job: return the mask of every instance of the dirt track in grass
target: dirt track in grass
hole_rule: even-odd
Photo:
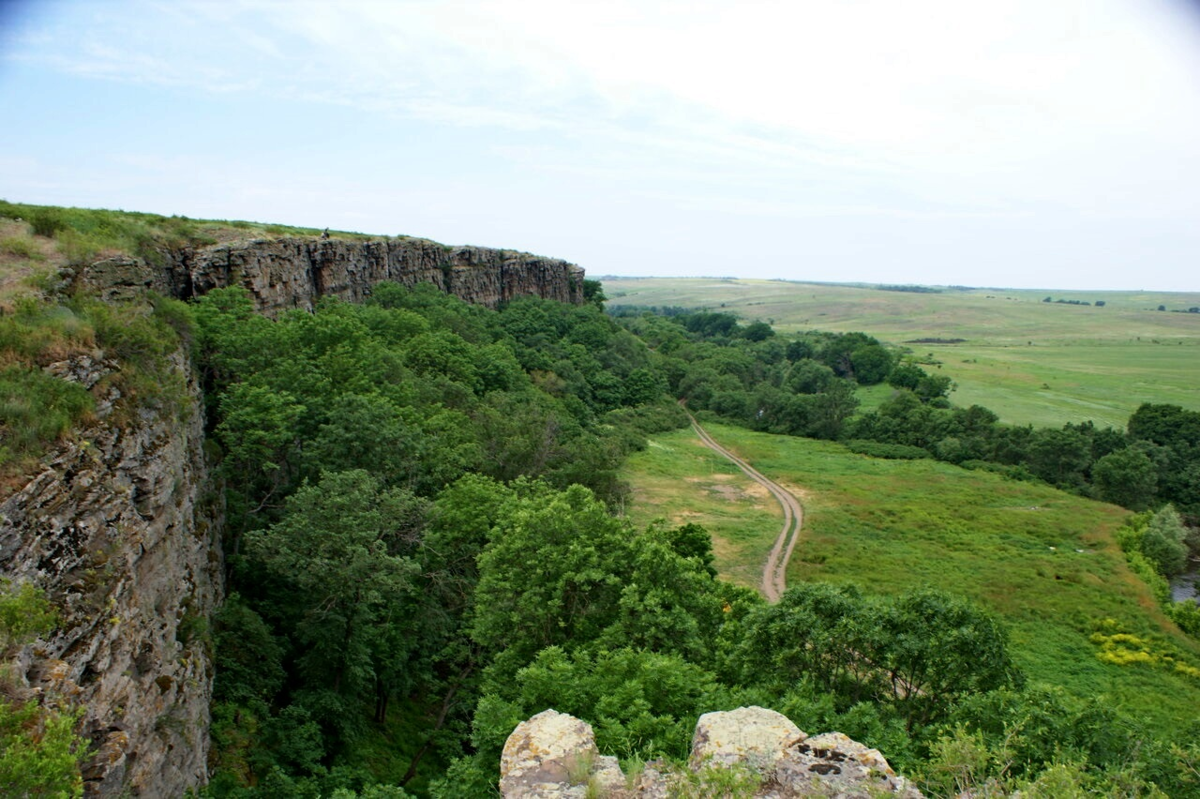
[[[783,525],[764,566],[760,590],[769,602],[777,602],[786,588],[786,568],[798,540],[803,520],[803,508],[796,496],[759,472],[747,462],[723,447],[689,414],[693,429],[704,444],[733,463],[752,480],[762,486],[779,502],[784,514]]]

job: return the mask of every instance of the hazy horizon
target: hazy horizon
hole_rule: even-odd
[[[592,275],[671,276],[706,274],[820,282],[1189,292],[1200,290],[1200,6],[1187,0],[962,3],[945,0],[895,3],[655,2],[556,3],[527,0],[440,0],[328,3],[261,0],[0,0],[0,103],[12,121],[0,131],[0,195],[14,202],[107,208],[362,231],[535,252],[579,263]]]
[[[588,273],[586,278],[600,281],[615,280],[687,280],[784,282],[789,283],[876,289],[880,287],[905,287],[910,286],[951,291],[958,290],[986,291],[1056,292],[1072,294],[1103,293],[1118,293],[1122,294],[1141,293],[1156,295],[1170,294],[1175,295],[1200,296],[1200,289],[1194,290],[1120,289],[1106,288],[1050,286],[1032,286],[1028,287],[921,283],[903,280],[893,281],[835,281],[794,278],[763,278],[734,275],[625,275],[613,274],[595,275]]]

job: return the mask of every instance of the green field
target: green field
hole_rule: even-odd
[[[1130,413],[1144,402],[1169,403],[1200,411],[1200,314],[1174,312],[1200,306],[1200,293],[1176,293],[974,289],[921,293],[890,291],[844,285],[732,279],[605,278],[602,285],[611,305],[677,306],[724,310],[748,320],[767,320],[783,333],[813,329],[839,332],[863,331],[937,363],[959,385],[951,400],[960,405],[980,404],[997,412],[1004,422],[1053,426],[1088,420],[1122,428]],[[1104,307],[1043,303],[1045,297],[1106,303]],[[964,339],[956,344],[910,343],[920,339]]]
[[[715,438],[800,497],[806,509],[805,524],[788,572],[789,584],[805,581],[855,582],[869,592],[893,593],[921,585],[935,585],[970,597],[1003,616],[1009,628],[1015,657],[1033,681],[1060,685],[1076,696],[1103,696],[1170,729],[1183,729],[1200,705],[1200,681],[1155,666],[1103,664],[1089,638],[1104,618],[1195,665],[1200,662],[1200,648],[1163,616],[1143,583],[1129,571],[1112,535],[1128,512],[1114,506],[1082,499],[1053,489],[930,461],[887,461],[855,455],[834,443],[756,433],[720,424],[705,425]],[[779,528],[779,511],[751,483],[702,449],[691,429],[657,435],[648,449],[631,457],[623,475],[635,487],[628,513],[637,525],[662,517],[673,523],[695,521],[710,528],[721,574],[745,586],[757,586],[762,564]]]

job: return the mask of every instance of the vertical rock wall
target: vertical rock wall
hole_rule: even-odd
[[[63,617],[54,638],[27,647],[18,655],[18,676],[29,688],[85,708],[83,731],[93,750],[83,769],[87,796],[175,797],[206,781],[213,669],[206,623],[222,597],[220,493],[210,485],[203,452],[204,432],[201,393],[186,357],[179,355],[172,365],[185,376],[189,394],[183,408],[126,407],[109,375],[120,367],[97,352],[52,365],[48,371],[88,387],[102,386],[96,422],[46,460],[44,469],[0,504],[0,575],[42,586]],[[163,267],[127,256],[111,257],[84,268],[75,278],[82,288],[107,300],[129,299],[149,289],[186,300],[218,287],[241,285],[251,292],[261,313],[273,316],[292,308],[310,310],[322,296],[361,301],[383,280],[411,286],[426,281],[467,301],[492,307],[520,295],[582,303],[584,271],[566,262],[512,251],[469,247],[449,248],[420,238],[358,241],[289,238],[251,241],[165,254]]]
[[[291,308],[311,309],[322,296],[334,296],[349,301],[360,301],[371,294],[373,285],[386,280],[410,286],[427,281],[465,301],[492,307],[519,296],[533,296],[573,303],[582,303],[584,270],[565,261],[513,251],[473,247],[450,248],[427,240],[406,238],[363,241],[283,238],[254,240],[168,254],[169,265],[159,268],[128,257],[111,258],[88,267],[82,277],[85,286],[108,299],[121,298],[149,288],[185,300],[217,288],[240,284],[252,293],[261,311],[272,316]]]
[[[42,471],[0,505],[0,573],[18,581],[29,580],[44,588],[62,617],[54,638],[25,647],[19,658],[18,673],[34,691],[51,693],[84,708],[83,732],[94,748],[83,769],[87,796],[175,797],[206,781],[212,667],[206,624],[222,593],[219,494],[210,488],[203,452],[203,418],[198,389],[186,358],[180,355],[171,364],[187,376],[188,394],[181,408],[124,408],[115,385],[102,392],[96,422],[58,450]],[[50,366],[52,372],[92,388],[116,368],[97,353]]]

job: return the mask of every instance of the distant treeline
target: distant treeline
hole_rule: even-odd
[[[927,286],[915,285],[879,285],[875,286],[878,290],[887,291],[915,293],[942,293],[942,289]]]
[[[1143,405],[1130,419],[1127,431],[1096,427],[1091,421],[1052,429],[1001,424],[996,414],[982,406],[954,407],[947,397],[955,389],[950,377],[925,371],[909,353],[885,345],[863,333],[804,332],[784,338],[763,321],[742,325],[733,314],[671,308],[665,313],[621,311],[619,322],[651,347],[670,391],[695,410],[707,410],[755,430],[852,442],[854,450],[881,457],[929,457],[971,468],[998,472],[1015,479],[1042,481],[1078,494],[1141,510],[1173,503],[1193,524],[1200,519],[1200,413],[1166,405]],[[859,413],[855,387],[886,382],[897,390],[876,409]]]
[[[1088,301],[1061,299],[1054,300],[1051,296],[1047,296],[1041,301],[1044,303],[1064,304],[1082,306],[1091,306],[1093,303],[1087,302]],[[1094,303],[1094,305],[1096,307],[1104,307],[1107,301],[1099,300]]]

